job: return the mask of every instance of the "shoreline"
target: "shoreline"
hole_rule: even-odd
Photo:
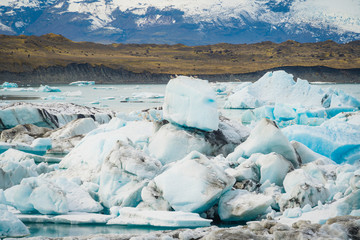
[[[13,82],[19,85],[52,84],[67,84],[76,81],[94,81],[98,84],[166,84],[172,78],[176,76],[175,74],[161,74],[148,72],[138,73],[133,72],[122,69],[113,69],[102,65],[93,67],[89,64],[79,64],[73,63],[64,67],[60,66],[42,67],[33,70],[33,71],[17,73],[5,71],[0,72],[0,82]],[[293,74],[295,79],[299,78],[314,82],[321,83],[325,82],[330,83],[350,83],[348,84],[360,83],[360,68],[350,69],[338,69],[320,66],[309,67],[299,66],[287,66],[285,67],[278,67],[254,72],[235,74],[211,74],[207,75],[203,74],[196,75],[196,77],[214,82],[252,82],[257,80],[269,71],[284,70],[289,73]]]

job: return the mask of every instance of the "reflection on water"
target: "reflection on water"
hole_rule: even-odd
[[[29,229],[30,233],[30,237],[36,237],[40,236],[49,237],[57,237],[78,236],[82,235],[83,236],[99,234],[142,234],[160,230],[169,230],[169,228],[144,227],[140,226],[135,227],[129,226],[107,225],[72,225],[68,224],[38,223],[27,223],[26,225]]]
[[[12,95],[0,95],[0,100],[7,100],[11,101],[16,100],[35,100],[40,99],[40,97],[34,96],[28,96]]]

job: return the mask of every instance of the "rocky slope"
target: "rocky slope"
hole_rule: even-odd
[[[39,37],[33,36],[0,36],[0,81],[12,81],[22,84],[49,83],[66,83],[79,80],[93,80],[99,83],[163,83],[168,81],[172,75],[196,75],[210,80],[233,81],[237,79],[244,80],[256,80],[270,69],[284,69],[298,77],[307,79],[311,81],[348,82],[359,82],[360,54],[360,42],[356,41],[345,44],[340,44],[330,41],[315,43],[300,43],[293,41],[288,41],[278,44],[270,42],[263,42],[255,44],[221,44],[200,46],[139,44],[112,44],[106,45],[87,42],[74,42],[60,35],[48,34]]]

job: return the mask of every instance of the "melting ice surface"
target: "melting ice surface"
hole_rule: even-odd
[[[257,83],[232,83],[210,84],[206,81],[187,77],[174,78],[168,85],[56,86],[62,92],[17,91],[15,94],[41,97],[36,104],[16,104],[9,108],[2,104],[0,114],[3,131],[0,136],[1,147],[10,149],[0,155],[0,203],[3,213],[4,226],[17,226],[12,229],[0,228],[0,236],[22,236],[28,234],[19,220],[29,224],[31,234],[58,236],[58,232],[68,235],[80,235],[96,233],[121,233],[124,229],[123,225],[136,225],[144,228],[124,228],[131,231],[151,231],[145,226],[172,227],[200,227],[209,226],[212,219],[219,217],[223,222],[236,221],[250,221],[268,218],[287,224],[301,219],[322,224],[331,217],[346,215],[359,215],[360,175],[358,168],[360,156],[360,138],[359,87],[350,87],[353,97],[344,92],[328,89],[322,85],[312,86],[304,80],[293,81],[292,76],[283,71],[265,74]],[[48,153],[61,153],[67,155],[62,159],[34,155],[41,147]],[[66,102],[100,107],[100,110],[71,105]],[[231,108],[253,108],[244,110],[223,109],[224,105]],[[14,91],[1,91],[9,97]],[[87,224],[95,224],[91,233]],[[162,106],[164,110],[157,108],[140,111],[144,109]]]

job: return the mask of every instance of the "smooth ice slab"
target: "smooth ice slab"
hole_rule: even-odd
[[[224,172],[224,170],[212,162],[202,154],[195,152],[192,152],[183,159],[175,163],[168,169],[153,179],[157,186],[163,193],[164,199],[168,201],[175,211],[196,212],[200,213],[207,210],[216,203],[221,194],[231,188],[235,182],[235,178]]]
[[[219,119],[216,101],[216,94],[207,81],[190,77],[181,76],[169,81],[167,85],[166,90],[163,108],[164,110],[164,118],[169,121],[183,126],[192,127],[207,131],[218,130]]]
[[[108,223],[110,225],[142,225],[146,226],[169,227],[206,227],[210,226],[211,220],[201,218],[198,214],[178,211],[159,211],[141,210],[134,208],[130,208],[126,207],[119,210],[120,216],[114,219],[109,220]]]

